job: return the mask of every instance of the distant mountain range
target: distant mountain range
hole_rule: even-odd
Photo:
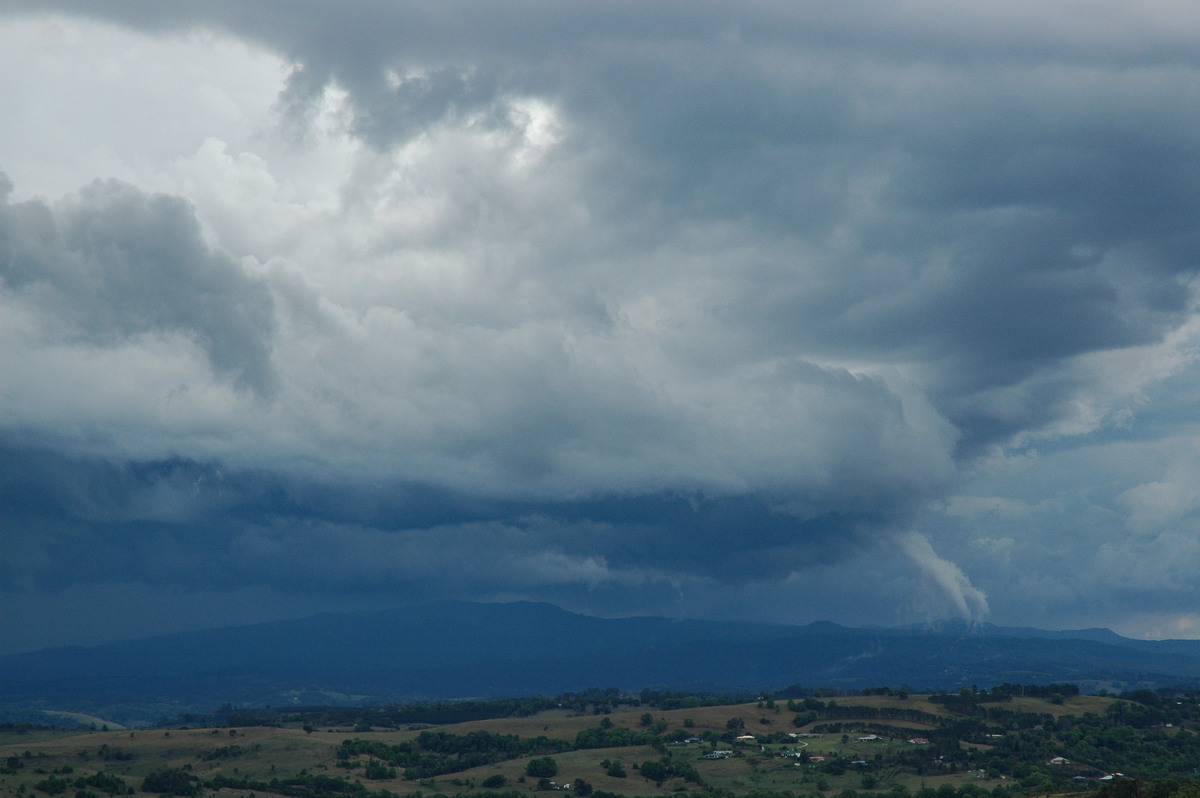
[[[872,686],[949,690],[976,684],[1074,682],[1084,688],[1118,690],[1200,683],[1200,640],[1137,641],[1100,629],[1061,632],[958,623],[902,628],[848,628],[824,621],[804,626],[650,618],[604,619],[575,614],[544,603],[490,604],[446,601],[398,610],[320,615],[309,618],[170,635],[85,648],[61,648],[0,657],[0,719],[43,708],[141,719],[191,710],[207,711],[225,703],[280,706],[290,702],[352,703],[554,694],[593,687],[645,688],[739,692],[780,689],[793,684],[854,690]]]

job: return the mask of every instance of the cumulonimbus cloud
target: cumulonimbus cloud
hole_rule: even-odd
[[[342,572],[394,588],[435,558],[421,544],[475,533],[510,552],[503,568],[541,573],[553,561],[591,590],[598,582],[776,579],[892,540],[951,611],[976,618],[988,608],[982,592],[924,536],[905,532],[981,458],[1009,447],[1102,429],[1144,396],[1145,387],[1186,367],[1200,200],[1192,143],[1198,113],[1162,99],[1186,95],[1198,74],[1189,42],[1136,24],[1137,37],[1163,47],[1129,46],[1127,14],[1107,4],[1088,28],[1015,25],[990,10],[948,9],[943,3],[885,4],[864,16],[817,6],[691,4],[666,10],[619,3],[501,7],[299,3],[284,20],[270,6],[215,3],[183,7],[57,2],[24,10],[87,16],[198,46],[195,31],[271,54],[279,89],[256,132],[197,122],[194,149],[128,167],[125,183],[81,177],[73,195],[8,202],[0,215],[7,371],[5,433],[14,452],[36,447],[118,482],[100,541],[153,518],[161,534],[217,572],[253,579],[237,562],[293,536],[297,557],[316,569],[336,530],[354,530],[355,551],[413,552],[393,581],[347,562]],[[96,521],[56,487],[47,491],[84,529]],[[463,569],[491,591],[501,582],[495,568]],[[233,93],[209,86],[214,107],[237,107]],[[1122,44],[1120,57],[1104,57],[1097,43]]]

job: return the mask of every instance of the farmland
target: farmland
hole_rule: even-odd
[[[600,798],[695,793],[718,795],[905,796],[981,798],[1093,789],[1109,782],[1113,771],[1145,781],[1189,777],[1200,757],[1193,699],[1146,693],[1142,702],[1106,696],[964,694],[935,696],[882,691],[878,694],[712,704],[676,697],[650,696],[543,702],[535,713],[476,718],[456,723],[392,722],[388,718],[420,716],[419,709],[374,708],[233,714],[242,725],[179,725],[149,729],[57,730],[15,727],[0,733],[0,796],[62,795],[91,798],[122,794],[347,796],[373,798],[502,794],[517,798],[556,791]]]

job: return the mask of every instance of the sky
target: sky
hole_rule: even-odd
[[[900,625],[954,618],[1057,629],[1105,626],[1134,638],[1200,637],[1200,313],[1200,12],[1190,0],[970,3],[925,0],[738,2],[291,0],[0,0],[0,653],[450,598],[545,601],[588,614]]]

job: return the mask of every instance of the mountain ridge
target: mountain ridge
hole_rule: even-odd
[[[802,625],[651,617],[596,618],[539,602],[479,603],[448,600],[386,610],[312,615],[305,618],[172,634],[86,647],[63,647],[0,657],[0,707],[46,707],[76,711],[129,707],[183,707],[208,709],[224,703],[281,705],[303,690],[341,696],[343,701],[411,701],[562,693],[594,687],[644,688],[740,692],[777,689],[796,684],[850,690],[886,685],[949,691],[972,684],[1073,682],[1117,690],[1200,682],[1200,641],[1137,641],[1106,630],[1055,631],[956,623],[920,627],[856,628],[823,621]]]

